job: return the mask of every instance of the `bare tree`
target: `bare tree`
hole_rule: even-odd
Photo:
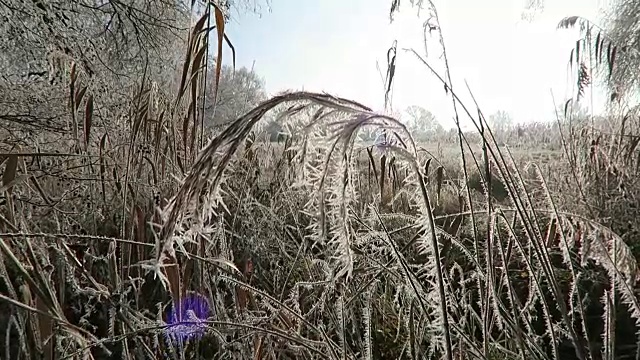
[[[221,73],[221,77],[217,95],[214,102],[215,87],[212,84],[207,91],[204,115],[205,119],[205,126],[212,127],[224,125],[234,120],[266,99],[266,94],[264,82],[254,71],[243,67],[234,70],[232,66],[223,65]],[[215,60],[210,62],[212,68],[214,67]]]
[[[128,102],[142,80],[156,85],[160,97],[175,88],[173,75],[184,57],[184,48],[190,16],[188,6],[181,1],[165,0],[101,1],[97,0],[47,1],[40,0],[22,1],[0,1],[0,66],[3,70],[0,84],[0,117],[12,120],[3,124],[5,130],[24,128],[63,131],[68,128],[70,112],[69,99],[71,69],[74,65],[78,82],[74,96],[84,87],[83,93],[91,94],[99,108],[95,121],[99,124],[116,119],[123,104]]]
[[[406,108],[405,112],[408,116],[408,124],[409,128],[418,140],[426,140],[442,133],[443,132],[443,128],[432,113],[424,108],[416,105],[413,105]]]
[[[492,129],[493,130],[498,132],[505,131],[512,127],[513,123],[511,116],[507,112],[502,110],[498,110],[492,114],[487,118],[487,122]]]
[[[7,76],[15,81],[19,78],[47,76],[52,83],[59,80],[62,65],[68,60],[77,62],[90,78],[102,70],[108,71],[113,78],[129,77],[127,70],[143,70],[144,64],[153,59],[163,60],[168,50],[174,45],[172,40],[181,36],[181,30],[188,26],[188,9],[183,3],[172,0],[151,1],[147,0],[124,1],[116,0],[106,2],[93,0],[53,1],[34,0],[21,2],[14,1],[0,2],[0,18],[3,24],[0,33],[5,40],[0,45],[1,60]]]

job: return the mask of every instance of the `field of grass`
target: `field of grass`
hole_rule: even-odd
[[[0,320],[0,359],[510,359],[638,359],[640,307],[637,260],[640,255],[640,188],[638,184],[640,127],[623,114],[604,119],[562,117],[553,124],[533,124],[493,133],[473,106],[460,103],[449,88],[459,113],[474,120],[478,131],[457,131],[417,144],[401,122],[348,99],[310,92],[287,92],[265,100],[223,126],[209,130],[198,121],[207,77],[216,79],[217,66],[207,75],[203,27],[222,19],[221,10],[214,5],[189,30],[184,64],[178,67],[178,89],[165,92],[142,71],[124,95],[103,92],[90,75],[72,60],[65,66],[63,82],[39,87],[50,102],[43,102],[37,132],[30,123],[0,129]],[[395,141],[361,147],[364,131],[387,129]],[[273,141],[266,129],[274,120],[292,134]],[[2,93],[16,95],[15,108],[28,102],[18,95],[25,88],[3,84]],[[62,113],[59,123],[44,127],[44,117],[55,111]],[[25,91],[42,100],[35,89]],[[0,110],[10,112],[6,101]]]

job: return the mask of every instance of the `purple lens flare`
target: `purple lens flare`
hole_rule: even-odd
[[[167,314],[167,326],[165,330],[165,334],[169,339],[181,344],[189,340],[199,340],[205,333],[207,328],[206,321],[210,314],[209,303],[206,297],[200,294],[194,293],[185,296],[179,303],[177,308],[175,302]]]

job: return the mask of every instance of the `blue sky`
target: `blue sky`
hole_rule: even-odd
[[[255,0],[261,4],[260,16],[252,13],[235,13],[226,31],[236,49],[236,65],[250,67],[255,63],[254,69],[266,82],[267,91],[271,94],[287,89],[315,91],[324,91],[361,102],[377,111],[383,111],[384,101],[382,80],[376,62],[386,71],[386,52],[394,40],[398,41],[397,69],[393,97],[393,110],[400,111],[410,105],[420,105],[431,111],[444,126],[452,126],[451,100],[445,96],[442,85],[414,56],[401,49],[414,48],[424,56],[422,25],[429,15],[426,9],[419,14],[407,0],[401,1],[401,11],[390,25],[389,14],[390,0],[269,0],[270,11],[266,8],[267,0]],[[598,0],[547,0],[544,11],[531,23],[520,20],[525,2],[521,0],[436,0],[455,88],[468,105],[472,105],[464,81],[468,82],[486,115],[498,110],[506,110],[518,122],[552,119],[553,107],[550,88],[559,104],[571,96],[574,80],[568,69],[569,54],[578,36],[576,31],[556,30],[557,23],[565,16],[581,15],[597,21]],[[429,51],[427,61],[442,73],[441,49],[436,35],[426,41]],[[232,61],[229,50],[224,55],[228,64]]]

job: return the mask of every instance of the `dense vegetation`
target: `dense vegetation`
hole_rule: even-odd
[[[99,2],[92,0],[0,1],[0,170],[0,359],[127,358],[224,359],[228,358],[433,359],[618,359],[638,357],[640,308],[637,261],[640,256],[639,108],[627,105],[637,91],[638,42],[634,25],[638,22],[637,1],[616,3],[610,24],[602,28],[576,16],[558,20],[561,28],[580,26],[582,35],[570,56],[576,76],[576,97],[558,105],[557,120],[514,126],[502,112],[486,117],[478,107],[460,102],[452,85],[436,7],[431,3],[412,2],[429,12],[428,30],[438,34],[446,72],[441,74],[416,51],[404,53],[428,67],[450,97],[458,118],[471,118],[476,131],[444,130],[424,107],[408,107],[402,120],[340,96],[290,91],[267,98],[261,77],[221,56],[223,46],[234,47],[223,31],[232,11],[260,11],[259,3],[145,0]],[[580,109],[584,89],[600,82],[610,89],[612,106],[607,116],[594,116]],[[390,48],[385,90],[392,87],[397,48]],[[392,0],[390,16],[400,10],[399,0]]]

